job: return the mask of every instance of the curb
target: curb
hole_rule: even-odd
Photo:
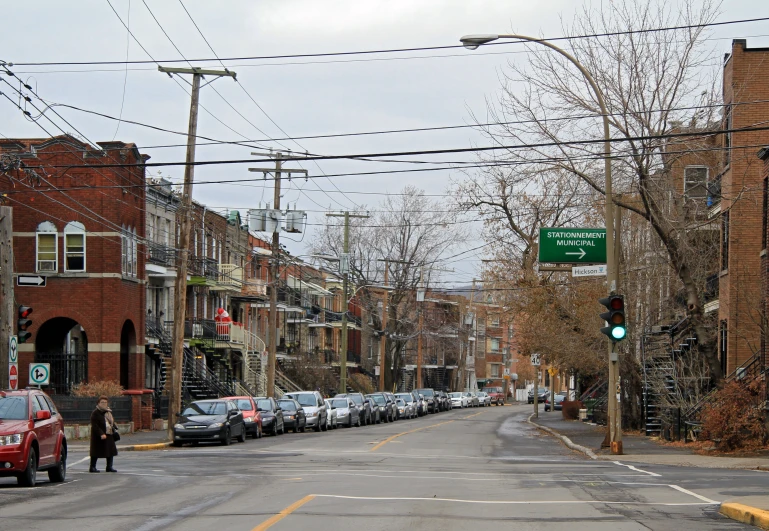
[[[721,514],[731,519],[744,523],[758,527],[765,530],[769,530],[769,511],[762,510],[757,508],[737,503],[722,503],[719,510]]]
[[[161,442],[163,443],[142,444],[119,446],[117,446],[118,451],[146,451],[161,450],[171,446],[172,442]],[[87,446],[70,445],[69,447],[70,451],[87,451],[91,448]]]
[[[584,454],[594,460],[598,459],[598,456],[589,448],[574,443],[567,437],[546,426],[543,426],[531,420],[534,416],[533,413],[528,417],[527,422],[540,429],[547,432],[561,440],[568,448],[578,451]]]

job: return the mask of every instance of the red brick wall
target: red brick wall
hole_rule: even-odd
[[[31,338],[22,348],[20,360],[21,385],[27,385],[27,364],[34,360],[34,347],[40,327],[48,320],[57,317],[71,318],[83,327],[88,339],[88,379],[92,381],[106,379],[120,380],[120,352],[102,352],[98,345],[108,344],[106,351],[119,349],[124,322],[132,321],[135,332],[134,343],[142,347],[129,354],[129,387],[144,387],[144,318],[145,296],[144,276],[145,248],[142,242],[145,232],[144,197],[144,170],[140,168],[88,168],[89,164],[140,164],[143,160],[133,145],[120,143],[103,144],[106,154],[66,136],[45,140],[0,141],[0,152],[18,154],[28,168],[32,168],[42,179],[39,183],[28,173],[17,171],[12,173],[14,187],[5,180],[0,185],[0,191],[7,193],[14,211],[15,273],[36,275],[35,232],[40,222],[51,221],[58,230],[57,273],[39,273],[47,277],[46,287],[16,286],[15,297],[19,304],[33,307]],[[86,227],[86,273],[64,273],[64,226],[71,221],[78,221]],[[123,279],[121,275],[121,240],[119,234],[122,226],[135,227],[138,240],[137,279]]]
[[[722,273],[719,289],[719,319],[728,321],[727,373],[731,372],[756,352],[760,344],[759,316],[761,275],[760,264],[762,221],[762,163],[756,157],[757,146],[769,144],[769,131],[732,133],[731,163],[724,167],[722,178],[722,192],[721,211],[730,210],[729,268]],[[725,105],[732,103],[733,129],[762,125],[769,114],[769,103],[751,103],[756,101],[769,100],[769,49],[748,49],[744,41],[733,41],[732,52],[724,67],[723,96]]]

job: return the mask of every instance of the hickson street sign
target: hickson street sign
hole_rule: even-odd
[[[572,228],[540,228],[539,251],[539,262],[558,264],[562,263],[577,264],[606,264],[606,229]]]

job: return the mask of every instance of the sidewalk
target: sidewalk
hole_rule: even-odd
[[[121,434],[121,439],[116,444],[118,451],[133,451],[161,449],[170,445],[167,438],[167,433],[164,429],[159,431],[142,431],[129,434]],[[78,439],[71,442],[68,447],[70,451],[88,451],[90,448],[90,443],[88,439]]]
[[[539,417],[529,420],[536,425],[548,428],[563,438],[567,438],[564,443],[594,459],[598,459],[614,461],[620,459],[624,462],[689,467],[765,470],[769,472],[769,457],[723,457],[698,455],[686,448],[664,446],[645,436],[632,434],[623,434],[623,456],[613,456],[608,450],[600,448],[606,434],[606,427],[594,425],[579,421],[568,421],[563,419],[561,412],[540,412]],[[723,515],[737,521],[769,530],[769,495],[765,496],[749,496],[723,502],[719,510]]]

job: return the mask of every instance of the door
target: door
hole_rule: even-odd
[[[33,395],[31,400],[33,409],[33,417],[35,428],[35,432],[37,436],[40,455],[39,456],[39,467],[54,463],[54,454],[56,439],[54,432],[54,427],[57,421],[52,417],[46,420],[35,420],[38,411],[47,411],[52,414],[47,402],[42,395]]]

